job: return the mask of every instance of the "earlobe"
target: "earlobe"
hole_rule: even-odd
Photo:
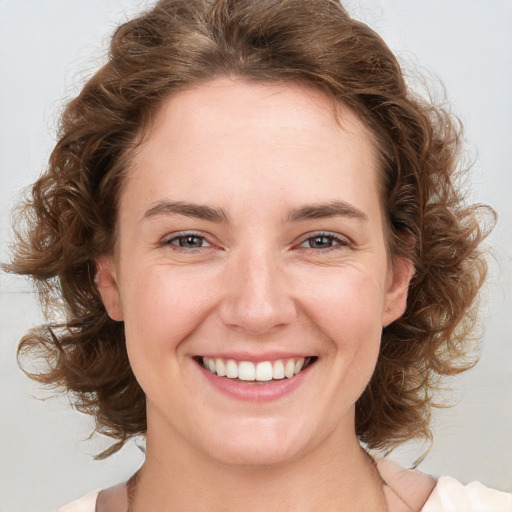
[[[384,328],[402,316],[406,310],[409,285],[414,273],[414,266],[409,258],[399,257],[393,261],[393,266],[386,294],[385,302],[382,314],[382,324]]]
[[[122,304],[118,287],[114,265],[111,258],[103,257],[97,260],[96,267],[95,282],[105,308],[110,318],[116,321],[123,321],[124,319]]]

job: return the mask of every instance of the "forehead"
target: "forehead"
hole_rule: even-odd
[[[374,135],[353,110],[311,86],[292,82],[250,82],[241,78],[219,77],[201,85],[181,91],[173,95],[162,104],[149,128],[146,140],[157,137],[164,124],[169,128],[174,124],[177,130],[172,133],[177,144],[184,139],[189,140],[190,135],[206,136],[210,132],[217,135],[221,128],[227,134],[239,134],[241,130],[253,130],[256,135],[275,139],[279,140],[288,138],[291,133],[308,137],[322,127],[322,136],[326,138],[325,145],[332,143],[336,147],[336,134],[341,129],[356,141],[361,142],[363,138],[369,144],[374,144]]]
[[[138,182],[131,188],[139,193],[144,190],[154,195],[162,192],[165,184],[172,183],[167,192],[179,200],[192,199],[196,202],[210,203],[213,197],[219,201],[232,199],[230,187],[236,182],[237,192],[250,194],[252,198],[259,193],[266,198],[272,196],[284,201],[297,202],[325,201],[340,198],[327,196],[336,194],[331,182],[334,177],[340,191],[353,189],[356,181],[361,190],[377,191],[377,161],[374,139],[371,132],[353,111],[346,106],[334,103],[330,97],[312,88],[292,83],[255,83],[223,77],[173,95],[162,104],[146,134],[144,142],[132,161],[127,177],[127,183]],[[194,198],[180,197],[192,193]],[[316,193],[327,197],[310,197]]]

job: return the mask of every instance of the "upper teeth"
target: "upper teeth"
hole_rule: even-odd
[[[203,366],[211,372],[219,376],[247,381],[269,381],[273,379],[277,379],[290,378],[299,373],[305,365],[305,357],[282,360],[270,361],[263,361],[255,364],[249,361],[236,361],[232,359],[227,360],[216,358],[203,357]]]

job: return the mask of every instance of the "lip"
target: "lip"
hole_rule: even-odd
[[[215,389],[226,396],[242,401],[251,402],[269,402],[276,401],[290,394],[298,388],[304,381],[310,373],[311,368],[315,366],[316,361],[296,375],[291,378],[258,383],[247,382],[218,376],[205,369],[200,363],[196,361],[196,367],[201,373],[204,379]],[[250,361],[257,362],[290,357],[305,357],[295,354],[281,355],[277,357],[268,358],[270,354],[266,354],[267,359],[262,359],[260,355],[255,358],[237,353],[235,357],[230,357],[230,354],[223,353],[222,358],[243,361]],[[205,357],[221,357],[220,355],[205,355]]]
[[[243,361],[248,361],[256,363],[267,361],[275,361],[281,359],[294,359],[312,357],[313,355],[309,353],[284,352],[272,351],[274,352],[258,353],[256,354],[248,352],[233,352],[211,353],[202,353],[196,357],[205,357],[213,359],[219,358],[225,360],[232,359],[238,362]]]

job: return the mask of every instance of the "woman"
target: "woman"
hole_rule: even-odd
[[[455,176],[459,132],[448,114],[416,98],[408,91],[395,58],[375,32],[349,18],[337,1],[232,1],[200,2],[164,0],[146,14],[120,27],[112,40],[110,62],[91,79],[63,115],[60,139],[51,157],[49,170],[34,186],[29,231],[21,236],[10,270],[35,277],[46,300],[57,291],[68,320],[31,332],[20,344],[21,355],[42,350],[50,367],[34,378],[66,388],[76,396],[76,407],[95,416],[99,430],[117,439],[111,453],[133,435],[147,436],[146,463],[126,485],[91,495],[63,510],[313,510],[444,510],[446,498],[463,507],[476,499],[497,510],[511,510],[510,495],[399,470],[369,455],[360,445],[387,450],[411,438],[428,437],[431,394],[439,376],[462,372],[474,315],[474,299],[486,272],[479,245],[483,237],[475,207],[465,205]]]

